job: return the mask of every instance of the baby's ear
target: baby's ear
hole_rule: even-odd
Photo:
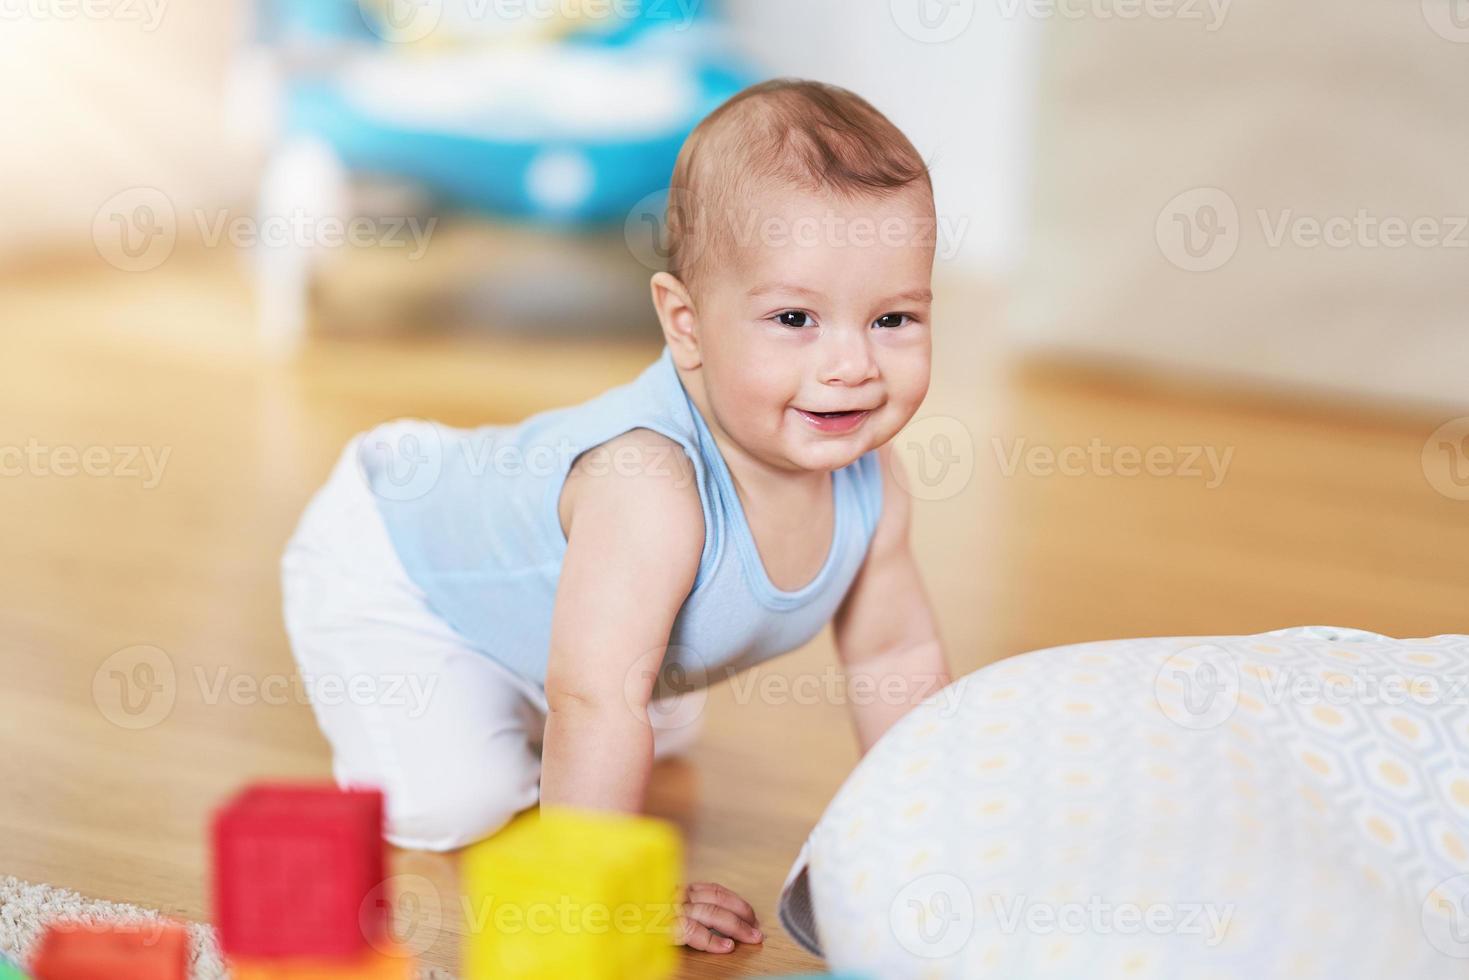
[[[690,292],[683,282],[668,272],[658,272],[650,279],[650,289],[653,302],[665,340],[671,351],[676,366],[687,370],[699,367],[702,362],[697,333],[697,314]]]

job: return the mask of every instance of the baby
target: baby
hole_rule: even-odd
[[[805,644],[829,621],[848,683],[883,696],[849,699],[857,739],[864,753],[907,709],[949,682],[939,637],[908,541],[910,499],[895,479],[890,441],[914,415],[929,388],[934,206],[927,168],[910,142],[878,111],[848,90],[809,81],[777,80],[745,89],[706,118],[685,141],[672,177],[668,225],[669,268],[650,281],[665,348],[637,378],[581,405],[540,413],[517,425],[462,430],[415,420],[396,420],[353,439],[303,516],[282,560],[285,624],[303,677],[337,681],[311,684],[315,717],[332,747],[336,781],[385,789],[388,840],[402,847],[446,850],[483,838],[535,803],[639,812],[654,759],[678,748],[688,721],[665,709],[667,696],[713,682]],[[675,938],[691,947],[720,953],[763,940],[752,906],[715,883],[685,886]]]

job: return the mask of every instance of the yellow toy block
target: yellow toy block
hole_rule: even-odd
[[[681,843],[676,830],[665,822],[641,816],[566,808],[545,808],[524,814],[503,831],[466,851],[461,870],[467,904],[466,980],[661,980],[674,972],[677,958],[671,938],[677,915],[675,900],[682,864]]]
[[[234,980],[412,980],[416,977],[415,960],[405,951],[394,948],[373,948],[349,958],[336,959],[316,958],[290,958],[274,959],[230,957],[229,964]]]

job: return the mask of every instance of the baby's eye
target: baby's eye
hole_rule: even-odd
[[[810,316],[806,312],[795,310],[788,310],[777,315],[777,319],[781,324],[789,327],[798,328],[809,326],[813,322]]]
[[[895,328],[900,327],[906,323],[910,318],[907,314],[897,313],[891,313],[879,317],[875,322],[876,325],[883,328]]]

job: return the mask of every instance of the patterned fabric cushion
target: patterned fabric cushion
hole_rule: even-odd
[[[803,944],[838,969],[889,977],[1263,978],[1444,978],[1469,976],[1469,636],[1400,640],[1340,627],[1303,627],[1254,636],[1123,640],[1049,649],[999,662],[961,679],[910,713],[868,753],[832,801],[792,868],[780,901],[782,920]]]

